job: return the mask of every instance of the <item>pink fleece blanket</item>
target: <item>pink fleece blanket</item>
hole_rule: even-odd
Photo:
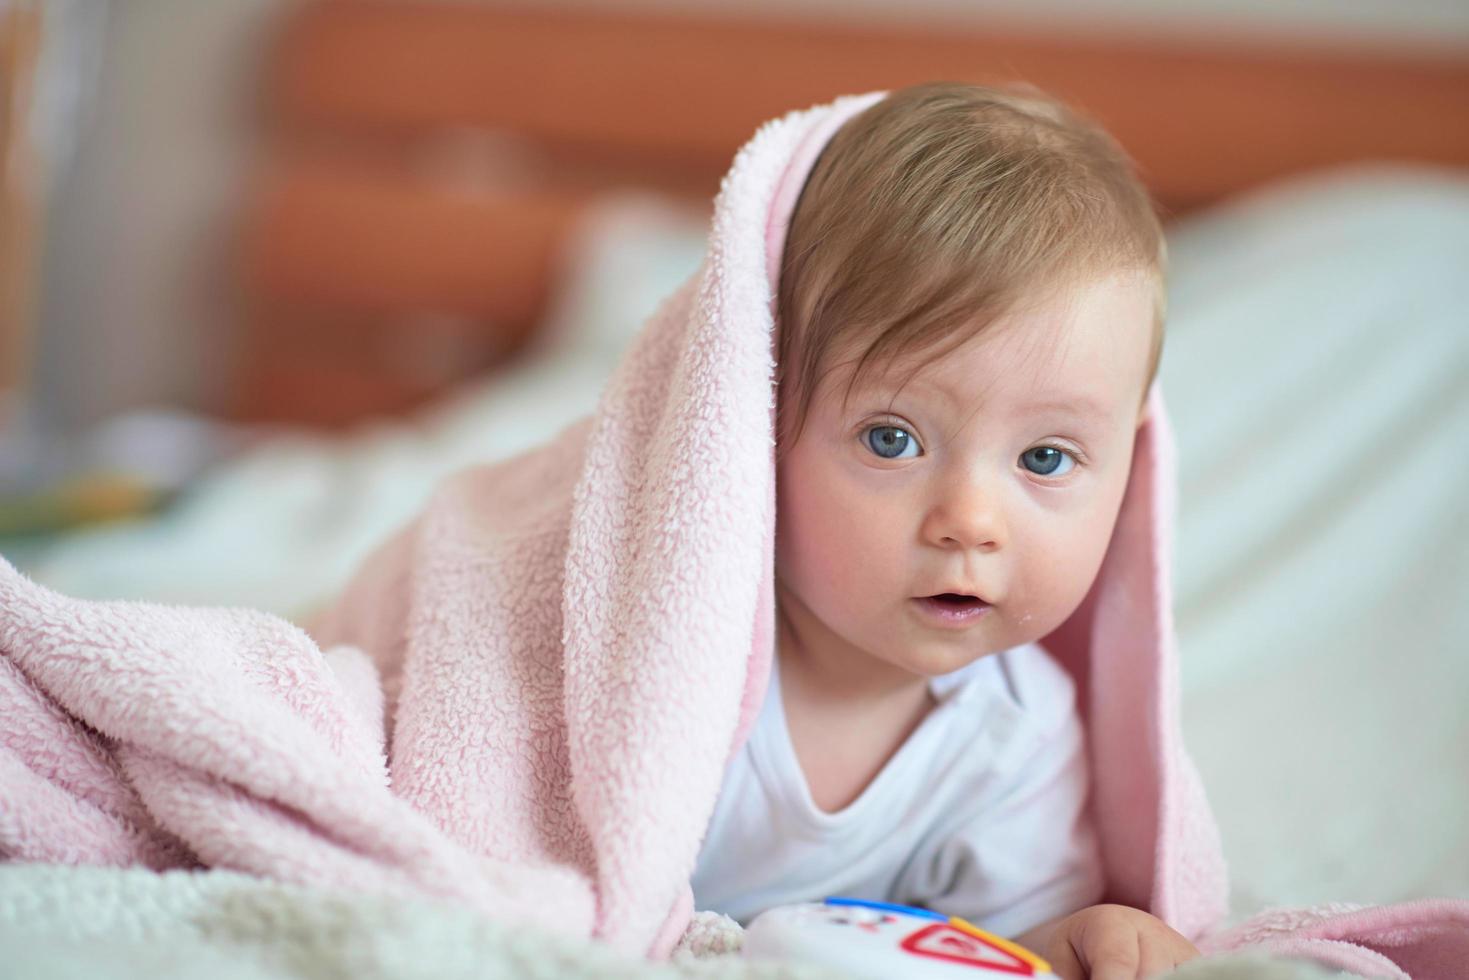
[[[498,919],[528,922],[662,959],[680,937],[693,911],[689,880],[727,761],[746,738],[766,682],[774,640],[773,294],[787,220],[816,156],[840,123],[884,95],[875,91],[767,122],[738,154],[718,196],[707,257],[698,273],[660,306],[622,361],[593,413],[538,449],[446,480],[421,515],[373,554],[311,635],[263,612],[72,600],[28,581],[0,560],[0,857],[51,862],[226,867],[302,884],[436,895],[463,901]],[[1173,465],[1166,411],[1155,388],[1116,533],[1087,602],[1045,643],[1078,680],[1092,750],[1096,811],[1111,899],[1148,909],[1213,952],[1256,945],[1374,976],[1460,977],[1469,958],[1469,903],[1444,901],[1267,913],[1222,933],[1227,884],[1217,831],[1181,737],[1169,584]]]

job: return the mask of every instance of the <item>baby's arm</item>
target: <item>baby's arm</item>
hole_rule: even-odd
[[[1162,973],[1199,955],[1197,949],[1182,935],[1148,913],[1122,905],[1100,904],[1043,923],[1014,938],[1016,942],[1046,959],[1061,980],[1144,980]]]

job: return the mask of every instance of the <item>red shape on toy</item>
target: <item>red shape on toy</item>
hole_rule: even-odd
[[[1031,964],[983,939],[946,923],[935,923],[906,936],[900,944],[901,948],[912,954],[945,960],[995,972],[1024,976],[1037,976]]]

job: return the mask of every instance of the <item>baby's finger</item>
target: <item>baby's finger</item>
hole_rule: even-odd
[[[1161,938],[1152,942],[1142,942],[1136,976],[1142,980],[1148,980],[1168,972],[1176,965],[1186,959],[1178,948]]]
[[[1074,948],[1068,943],[1062,943],[1059,948],[1053,947],[1046,950],[1046,958],[1058,980],[1087,980],[1087,970],[1080,960]]]
[[[1198,949],[1185,937],[1175,932],[1171,935],[1172,943],[1171,968],[1181,965],[1201,955]]]
[[[1139,955],[1139,936],[1131,930],[1103,930],[1093,938],[1089,936],[1083,948],[1083,957],[1089,969],[1089,980],[1134,980],[1138,977]]]

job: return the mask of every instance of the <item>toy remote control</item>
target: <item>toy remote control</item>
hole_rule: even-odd
[[[744,955],[751,958],[802,959],[841,969],[856,978],[931,980],[981,980],[985,977],[1015,976],[1032,977],[1052,974],[1048,963],[1014,943],[989,933],[959,918],[911,906],[831,896],[824,901],[786,905],[766,910],[755,917],[745,930]]]

